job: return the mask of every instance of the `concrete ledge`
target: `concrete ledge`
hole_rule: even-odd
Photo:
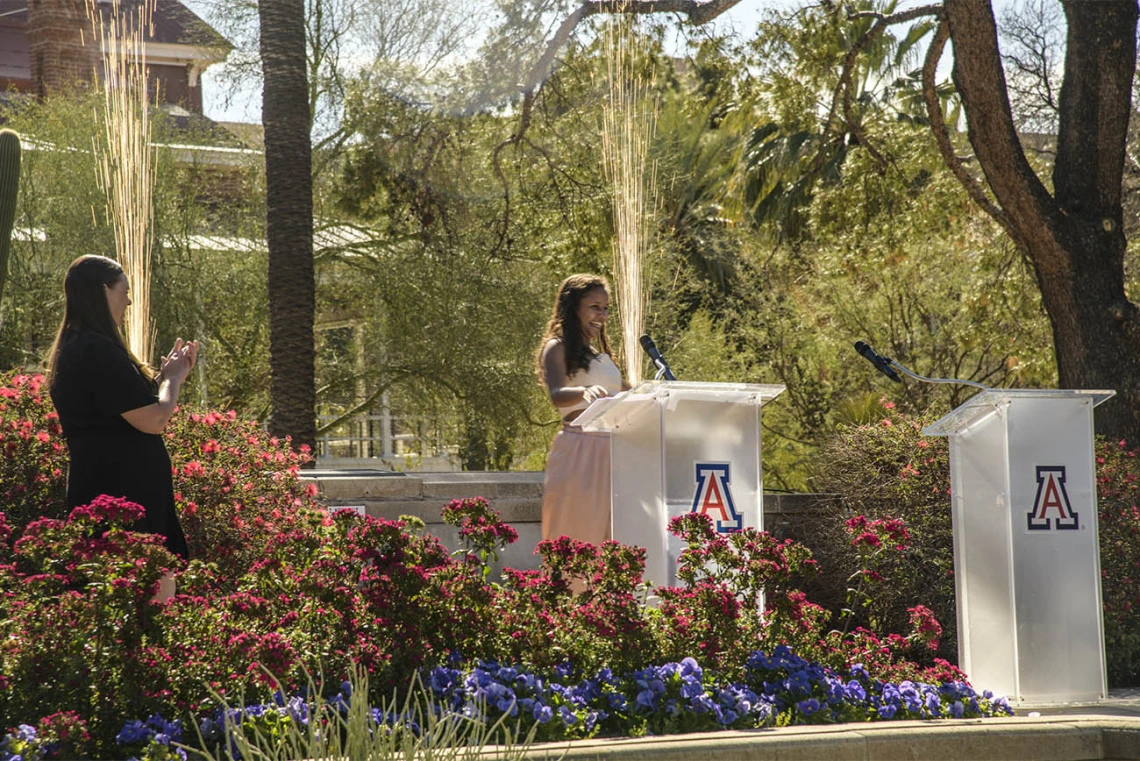
[[[429,525],[442,524],[442,508],[451,500],[440,498],[424,498],[420,500],[384,500],[380,501],[362,500],[352,503],[366,506],[367,514],[373,517],[394,520],[403,515],[418,517]],[[492,507],[500,513],[504,521],[518,529],[517,523],[541,523],[541,497],[526,497],[522,498],[497,498],[492,503]]]
[[[396,474],[386,476],[370,475],[353,476],[349,475],[315,473],[311,475],[304,474],[301,479],[316,483],[320,497],[330,504],[353,502],[357,503],[370,499],[394,499],[421,498],[423,494],[423,484],[420,478]]]
[[[302,479],[315,484],[322,500],[331,507],[347,505],[363,506],[370,516],[392,520],[404,515],[418,517],[449,549],[456,549],[458,542],[456,532],[442,523],[441,510],[452,499],[482,496],[520,533],[519,542],[502,555],[495,567],[536,568],[539,560],[532,552],[541,535],[541,510],[544,472],[424,472],[404,473],[376,470],[319,470],[303,472]],[[765,527],[779,539],[798,538],[802,533],[801,526],[812,520],[819,509],[834,497],[828,495],[806,494],[766,494],[764,499]]]
[[[593,740],[535,746],[526,756],[531,759],[564,758],[568,761],[592,759],[619,761],[750,761],[912,761],[1128,761],[1140,758],[1140,718],[1125,719],[1088,715],[1062,717],[982,719],[977,720],[913,722],[890,722],[723,732],[629,739]]]
[[[466,472],[444,473],[401,473],[377,471],[351,471],[317,470],[303,473],[302,479],[316,484],[321,497],[330,505],[382,503],[387,501],[404,503],[414,500],[424,500],[432,510],[437,510],[452,499],[481,496],[487,498],[496,509],[502,510],[509,500],[531,499],[541,501],[544,472]],[[808,518],[824,503],[831,499],[831,495],[807,494],[781,494],[767,493],[764,498],[765,516],[775,522]],[[540,514],[523,513],[505,520],[540,521]],[[418,514],[406,510],[404,514]]]

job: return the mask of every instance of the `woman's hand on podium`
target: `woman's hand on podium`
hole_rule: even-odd
[[[609,394],[605,387],[599,385],[595,385],[584,388],[583,397],[587,404],[591,404],[599,398],[609,397]]]

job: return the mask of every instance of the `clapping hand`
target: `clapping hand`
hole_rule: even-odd
[[[183,382],[194,367],[199,349],[199,342],[195,340],[186,342],[178,338],[169,354],[163,357],[159,374],[160,379],[167,379],[177,382]]]

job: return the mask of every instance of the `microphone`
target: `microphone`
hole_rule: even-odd
[[[653,341],[648,334],[644,334],[639,339],[642,347],[656,366],[662,373],[665,380],[675,381],[676,379],[661,353],[658,349]]]
[[[854,344],[855,350],[869,361],[882,373],[895,382],[902,383],[901,379],[891,366],[892,359],[878,355],[871,347],[864,342],[860,341]]]

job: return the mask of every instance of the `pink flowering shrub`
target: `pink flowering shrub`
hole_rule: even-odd
[[[806,589],[832,611],[841,629],[856,631],[861,627],[878,632],[912,630],[904,651],[920,662],[939,668],[957,657],[948,445],[946,438],[921,437],[921,428],[934,419],[933,415],[914,417],[888,409],[888,418],[876,424],[843,430],[829,445],[822,460],[826,465],[817,484],[820,490],[841,495],[837,508],[823,512],[807,541],[821,567],[823,583]],[[1140,685],[1140,459],[1128,443],[1099,441],[1096,446],[1098,514],[1107,667],[1110,686]],[[888,530],[897,519],[906,535]],[[903,646],[898,642],[881,642],[881,647]],[[842,599],[829,591],[847,589]]]
[[[177,559],[166,550],[158,537],[131,533],[124,528],[142,516],[142,507],[119,499],[102,496],[89,505],[75,508],[66,519],[42,518],[31,522],[13,544],[10,531],[1,553],[7,561],[0,569],[0,718],[34,720],[64,711],[83,720],[70,723],[99,739],[117,732],[123,716],[147,712],[168,681],[168,673],[151,668],[144,654],[165,638],[161,608],[151,601],[161,576],[176,566]]]
[[[819,637],[819,619],[802,593],[792,587],[794,578],[814,572],[815,562],[805,547],[789,540],[779,541],[767,533],[749,529],[729,534],[717,534],[708,516],[691,513],[672,519],[669,530],[687,544],[679,557],[677,575],[683,586],[658,590],[662,601],[657,633],[666,659],[696,658],[716,670],[735,675],[733,669],[742,669],[750,651],[782,643],[795,646]],[[767,598],[766,619],[756,615]]]
[[[593,546],[564,537],[540,543],[541,568],[531,571],[505,570],[501,581],[490,578],[489,565],[518,535],[483,498],[454,501],[443,509],[444,520],[457,527],[463,547],[450,554],[414,520],[389,521],[347,513],[328,514],[298,478],[303,458],[232,414],[179,412],[167,433],[179,509],[195,559],[182,566],[155,537],[125,530],[141,515],[139,506],[106,496],[68,512],[61,501],[65,454],[39,379],[10,376],[3,397],[16,420],[13,455],[29,463],[4,463],[4,488],[13,494],[0,505],[0,727],[40,727],[44,736],[66,732],[74,755],[106,757],[129,752],[114,745],[125,720],[151,716],[190,717],[216,709],[211,690],[229,700],[270,701],[277,685],[289,693],[313,680],[334,690],[355,667],[367,673],[372,704],[406,686],[414,673],[450,662],[515,664],[538,673],[552,669],[575,678],[642,673],[644,679],[662,663],[698,658],[711,672],[740,675],[752,652],[784,647],[839,671],[859,664],[876,678],[962,679],[949,663],[937,660],[939,612],[927,599],[898,597],[899,615],[873,597],[894,592],[879,581],[844,631],[834,627],[828,610],[811,602],[802,585],[813,577],[816,563],[805,546],[754,531],[718,536],[704,516],[681,516],[670,528],[685,541],[677,588],[650,590],[641,585],[645,551],[613,542]],[[912,558],[921,537],[908,515],[906,525],[884,514],[839,527],[839,547],[862,577],[895,575],[897,554]],[[152,602],[158,579],[177,568],[178,594],[163,606]],[[661,598],[658,607],[645,606],[650,591]],[[922,665],[905,660],[916,653],[926,659]]]
[[[0,374],[0,501],[11,528],[17,530],[38,517],[65,518],[67,513],[65,497],[66,485],[67,454],[58,419],[50,400],[44,376],[19,373]]]
[[[494,658],[534,668],[548,668],[567,661],[584,673],[606,667],[619,671],[655,657],[659,652],[643,608],[639,585],[644,567],[644,550],[607,540],[600,547],[563,537],[540,542],[536,551],[542,556],[541,568],[529,571],[505,570],[502,586],[497,590],[489,622],[495,629]]]
[[[1110,686],[1134,686],[1140,684],[1140,456],[1125,441],[1109,442],[1101,440],[1097,446],[1098,521],[1107,667]]]
[[[239,577],[262,555],[268,538],[285,531],[306,511],[319,507],[314,486],[300,482],[300,469],[309,456],[293,452],[286,442],[267,436],[254,421],[239,420],[235,413],[198,413],[180,409],[164,433],[172,463],[176,503],[192,557],[217,564],[222,584]],[[67,515],[66,498],[67,448],[42,375],[10,373],[0,376],[0,446],[5,454],[0,460],[0,502],[10,530],[20,534],[28,523],[42,517],[64,519]]]
[[[172,420],[164,434],[172,463],[176,504],[192,557],[216,564],[223,584],[238,578],[263,556],[273,537],[291,531],[297,523],[312,520],[306,512],[319,508],[314,485],[300,482],[300,469],[310,457],[292,451],[288,443],[269,436],[253,421],[238,419],[235,413],[195,412],[182,409]]]
[[[945,438],[922,437],[921,429],[936,418],[933,414],[914,417],[897,411],[888,401],[886,418],[880,422],[841,430],[826,447],[817,484],[818,491],[840,495],[838,501],[822,512],[805,540],[820,564],[822,582],[806,589],[833,613],[833,625],[840,631],[902,632],[913,630],[911,609],[920,604],[941,628],[940,636],[922,642],[907,636],[902,641],[879,643],[932,667],[938,658],[955,663],[957,656],[948,444]]]

